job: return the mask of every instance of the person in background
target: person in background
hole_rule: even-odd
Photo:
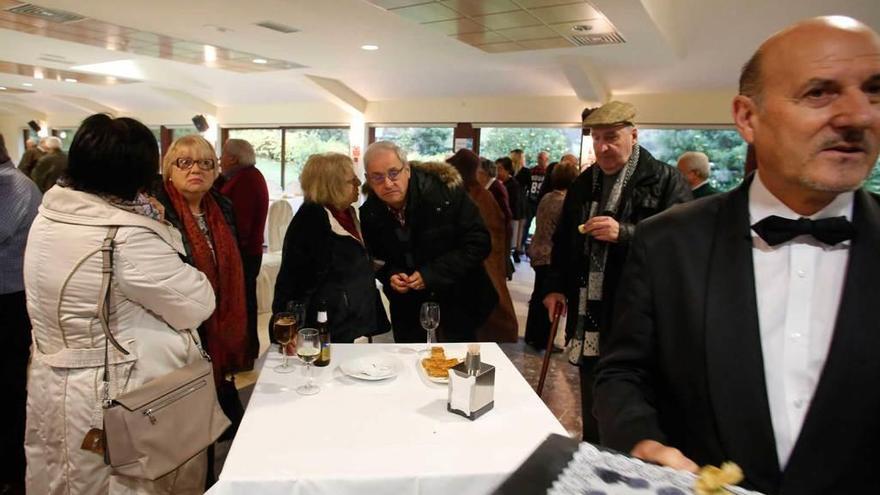
[[[547,168],[546,173],[547,180],[543,181],[539,194],[539,205],[541,200],[548,193],[555,189],[554,188],[553,181],[549,179],[552,177],[552,173],[558,163],[565,162],[574,165],[579,168],[578,159],[575,155],[569,153],[563,155],[560,159],[560,161],[551,163]]]
[[[513,161],[508,157],[503,157],[496,160],[498,175],[498,179],[504,186],[506,190],[511,212],[510,231],[508,253],[515,253],[514,249],[515,243],[514,241],[520,220],[524,219],[524,207],[522,197],[522,191],[518,181],[514,177]],[[512,280],[512,275],[515,270],[512,261],[508,261],[508,280]]]
[[[228,139],[223,146],[220,161],[221,175],[215,183],[215,188],[231,201],[235,215],[235,220],[243,266],[247,315],[247,325],[249,344],[249,359],[257,359],[260,347],[257,329],[257,309],[256,280],[261,268],[265,227],[268,213],[269,197],[267,184],[262,174],[256,167],[256,159],[253,147],[249,142],[239,139]]]
[[[215,294],[206,275],[181,260],[184,251],[178,231],[162,221],[161,210],[142,193],[154,178],[160,152],[151,130],[136,120],[97,114],[85,119],[72,140],[69,166],[59,185],[47,191],[28,237],[24,263],[24,282],[33,332],[33,355],[28,374],[27,427],[24,446],[27,458],[26,489],[33,494],[202,493],[206,472],[206,455],[202,452],[162,478],[151,481],[114,474],[101,453],[81,448],[89,430],[102,428],[102,401],[101,382],[106,343],[96,311],[103,279],[101,247],[111,228],[116,227],[110,302],[110,331],[129,352],[126,356],[109,345],[110,399],[202,358],[187,329],[198,327],[215,310]]]
[[[348,156],[338,153],[310,155],[299,178],[305,199],[289,225],[285,236],[280,270],[276,281],[273,308],[274,313],[284,311],[287,304],[292,301],[306,303],[307,324],[315,324],[319,306],[324,302],[328,315],[328,325],[333,343],[350,343],[360,336],[370,336],[386,332],[391,329],[377,289],[371,259],[365,245],[357,212],[353,206],[358,200],[358,190],[361,183],[355,172],[353,162]]]
[[[523,229],[522,237],[520,240],[521,249],[525,250],[529,238],[533,220],[536,214],[539,200],[539,194],[547,172],[549,157],[549,153],[542,151],[537,154],[537,162],[535,166],[528,170],[528,180],[525,184],[525,212],[526,214]]]
[[[513,261],[518,264],[521,260],[521,256],[524,255],[522,242],[525,220],[528,214],[527,194],[527,190],[531,182],[530,171],[526,164],[525,152],[521,149],[514,149],[509,152],[509,158],[513,165],[513,177],[519,185],[519,194],[521,209],[521,216],[515,223],[513,231]]]
[[[220,381],[228,373],[252,368],[247,339],[247,320],[243,268],[237,238],[233,208],[229,200],[212,188],[219,174],[218,160],[212,145],[199,135],[193,134],[176,139],[165,154],[162,164],[162,182],[154,188],[154,195],[164,207],[165,219],[181,232],[186,254],[186,261],[207,275],[217,296],[217,310],[198,330],[211,356],[216,380]]]
[[[690,189],[678,170],[656,159],[638,143],[638,131],[634,123],[636,108],[628,103],[612,100],[590,114],[583,124],[590,127],[597,162],[578,177],[567,192],[558,226],[554,235],[551,261],[547,277],[547,294],[543,301],[550,315],[558,304],[567,305],[566,336],[569,343],[569,361],[580,365],[583,439],[594,443],[598,441],[598,427],[592,412],[592,387],[595,365],[598,360],[600,336],[610,329],[615,294],[634,230],[639,222],[672,206],[692,199]]]
[[[494,342],[516,342],[518,338],[518,325],[511,298],[507,287],[506,280],[507,237],[509,220],[493,197],[478,180],[482,160],[472,151],[466,148],[459,151],[446,161],[453,165],[462,177],[465,190],[478,209],[481,217],[489,232],[492,246],[489,256],[482,262],[498,296],[498,302],[486,321],[477,331],[477,341]]]
[[[529,258],[535,273],[533,290],[529,303],[527,322],[524,338],[525,343],[539,351],[546,349],[549,336],[551,318],[543,304],[544,297],[548,292],[546,285],[547,272],[550,264],[553,245],[553,238],[561,213],[567,190],[580,173],[576,160],[563,160],[554,167],[553,173],[545,182],[551,184],[552,190],[542,198],[537,210],[536,221],[536,231],[529,249]]]
[[[763,42],[742,69],[739,94],[733,100],[733,119],[742,138],[753,146],[758,167],[738,188],[663,212],[638,225],[623,274],[614,323],[605,343],[595,382],[595,401],[603,445],[655,463],[685,470],[732,460],[743,469],[745,487],[771,495],[880,494],[877,441],[880,436],[880,361],[880,322],[875,314],[880,286],[880,197],[862,187],[880,154],[880,34],[850,17],[832,16],[805,20],[783,30]]]
[[[506,239],[512,235],[511,226],[512,214],[506,187],[497,179],[498,173],[498,168],[496,164],[490,160],[481,157],[480,162],[480,166],[477,171],[477,182],[492,195],[501,210],[505,223]],[[510,259],[509,254],[505,256],[508,263]]]
[[[57,179],[64,174],[68,166],[68,155],[62,151],[62,140],[54,135],[43,139],[42,145],[47,152],[38,160],[31,173],[31,177],[43,193],[56,184]]]
[[[43,144],[32,138],[28,138],[25,143],[26,149],[19,162],[18,167],[20,171],[30,178],[32,174],[33,169],[38,161],[45,153],[44,149],[38,144]]]
[[[31,327],[27,311],[23,277],[23,262],[27,235],[42,198],[37,186],[14,166],[6,148],[4,137],[0,133],[0,197],[4,206],[0,211],[0,330],[0,388],[4,393],[4,407],[0,408],[0,424],[4,425],[4,432],[0,439],[0,456],[4,460],[0,465],[0,493],[24,493],[25,467],[24,442],[27,390],[26,383],[31,341]]]
[[[677,167],[682,175],[689,184],[695,199],[714,194],[718,192],[711,184],[709,180],[710,174],[710,163],[707,155],[701,152],[690,151],[682,154],[677,161]]]
[[[441,310],[439,334],[442,341],[457,342],[475,341],[477,329],[484,323],[498,302],[498,297],[483,265],[492,248],[491,239],[478,210],[462,187],[462,178],[452,166],[440,163],[421,164],[418,168],[410,166],[403,151],[392,142],[380,141],[370,145],[363,156],[371,193],[360,209],[364,238],[378,268],[376,276],[389,300],[395,343],[426,342],[426,331],[421,327],[419,315],[421,304],[427,301],[438,302]]]

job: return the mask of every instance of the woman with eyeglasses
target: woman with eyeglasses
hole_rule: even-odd
[[[273,305],[273,313],[284,311],[287,304],[292,301],[305,302],[307,323],[312,324],[316,321],[318,305],[325,305],[332,342],[351,343],[357,338],[386,332],[391,329],[375,283],[372,261],[365,246],[357,211],[352,205],[357,202],[361,183],[354,170],[353,162],[348,156],[338,153],[326,153],[309,156],[299,179],[305,200],[290,223],[284,239],[281,267],[276,281]]]

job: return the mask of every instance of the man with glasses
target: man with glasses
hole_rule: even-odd
[[[408,164],[405,153],[392,142],[381,141],[368,146],[364,159],[370,195],[360,209],[364,239],[377,267],[376,277],[382,284],[389,300],[395,342],[425,342],[426,332],[420,325],[419,312],[422,303],[430,300],[440,303],[440,336],[443,341],[471,341],[475,339],[475,331],[486,319],[497,303],[498,297],[483,267],[483,261],[491,250],[491,239],[478,211],[462,187],[461,178],[452,166],[441,163],[429,163],[414,167]]]
[[[551,264],[546,279],[549,292],[543,302],[552,316],[556,305],[568,303],[566,334],[569,344],[569,360],[580,366],[583,431],[584,441],[598,442],[598,427],[591,411],[593,372],[599,353],[599,335],[609,330],[614,298],[623,264],[629,251],[630,240],[637,223],[676,204],[692,199],[690,189],[678,170],[658,160],[638,144],[638,132],[634,124],[636,109],[632,104],[612,100],[589,114],[582,124],[590,128],[597,162],[580,176],[569,188],[554,238]]]

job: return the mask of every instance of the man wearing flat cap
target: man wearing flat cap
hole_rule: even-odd
[[[556,304],[567,304],[568,314],[566,329],[569,361],[580,366],[584,441],[598,442],[598,428],[592,414],[592,371],[599,355],[599,335],[608,331],[614,297],[631,238],[637,223],[676,204],[692,200],[690,188],[676,168],[659,161],[637,143],[638,132],[634,124],[637,109],[629,103],[612,101],[591,112],[582,123],[590,128],[597,162],[579,176],[566,195],[562,213],[554,238],[552,258],[548,276],[549,293],[543,301],[552,316]]]

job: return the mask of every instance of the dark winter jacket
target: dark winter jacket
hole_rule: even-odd
[[[281,266],[276,282],[273,303],[273,312],[282,312],[289,301],[300,301],[306,303],[307,323],[312,324],[316,321],[317,309],[322,301],[326,304],[331,340],[338,343],[352,343],[356,337],[387,332],[390,328],[376,285],[370,257],[362,242],[347,232],[326,207],[306,201],[298,210],[288,227],[284,241]]]
[[[469,341],[474,339],[476,329],[486,320],[499,299],[482,263],[491,251],[491,239],[478,210],[462,186],[459,174],[452,166],[444,164],[428,164],[412,168],[406,196],[406,225],[402,228],[378,196],[372,194],[361,207],[361,219],[366,243],[377,263],[382,265],[376,275],[382,284],[391,304],[391,313],[396,341],[400,335],[424,335],[418,316],[421,303],[432,298],[441,305],[440,334],[445,341]],[[401,272],[409,274],[420,271],[427,289],[399,294],[390,287],[390,276]]]
[[[628,253],[630,241],[637,223],[672,206],[692,199],[690,188],[677,169],[657,160],[645,148],[640,148],[639,160],[635,171],[623,191],[615,219],[620,223],[618,242],[610,244],[604,273],[602,314],[600,324],[610,321],[615,294],[624,262]],[[547,281],[549,292],[562,292],[568,299],[567,335],[572,333],[577,320],[578,292],[588,271],[588,261],[584,252],[585,235],[578,232],[578,226],[586,221],[593,196],[593,182],[595,174],[600,174],[597,180],[602,180],[600,167],[594,165],[582,173],[569,188],[563,206],[562,214],[554,236],[551,263]]]

